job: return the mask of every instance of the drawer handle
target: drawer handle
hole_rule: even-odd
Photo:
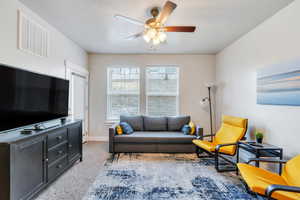
[[[59,164],[57,167],[58,169],[62,168],[62,164]]]
[[[59,155],[60,155],[64,152],[61,150],[60,150],[56,153]]]
[[[58,135],[57,140],[60,140],[64,137],[60,136],[59,136]]]

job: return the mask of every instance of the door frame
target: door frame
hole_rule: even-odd
[[[73,84],[71,78],[73,74],[74,74],[83,78],[86,80],[85,100],[84,102],[85,104],[85,115],[84,113],[85,119],[85,129],[82,134],[83,136],[82,140],[85,142],[87,141],[89,133],[89,74],[88,70],[81,66],[73,63],[67,60],[65,60],[65,79],[70,81],[69,84],[69,106],[68,110],[69,114],[72,118],[73,120],[73,109],[74,111],[73,102]]]

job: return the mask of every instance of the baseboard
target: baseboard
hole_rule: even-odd
[[[102,136],[89,136],[85,139],[88,141],[108,141],[108,137]]]

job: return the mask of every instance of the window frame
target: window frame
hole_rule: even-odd
[[[137,110],[138,110],[137,114],[140,114],[141,110],[141,98],[140,100],[141,94],[141,71],[140,67],[128,66],[123,66],[119,67],[117,66],[113,66],[111,67],[107,67],[106,70],[107,71],[106,76],[106,84],[107,82],[106,91],[106,97],[107,101],[106,106],[106,121],[109,122],[115,122],[119,120],[119,118],[113,118],[111,112],[111,96],[114,95],[118,95],[118,93],[111,93],[110,88],[111,82],[111,78],[110,73],[111,69],[129,68],[133,68],[138,69],[139,74],[138,85],[138,94],[130,93],[119,93],[119,95],[127,95],[125,94],[132,95],[137,95],[138,97],[138,106]]]
[[[148,104],[149,106],[148,97],[149,96],[160,96],[158,95],[148,95],[148,88],[149,82],[147,70],[149,68],[153,68],[155,67],[160,68],[164,67],[165,68],[169,67],[176,68],[177,74],[177,94],[175,95],[164,95],[167,96],[176,97],[176,110],[175,114],[177,117],[180,113],[180,67],[177,65],[166,65],[161,64],[157,65],[148,65],[146,66],[144,71],[145,75],[145,89],[144,87],[145,95],[145,109],[146,115],[149,115]]]

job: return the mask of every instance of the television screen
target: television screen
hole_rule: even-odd
[[[12,129],[23,126],[60,118],[68,115],[68,105],[69,85],[69,81],[62,79],[39,74],[26,71],[6,66],[0,64],[0,90],[1,94],[0,101],[0,131]]]

